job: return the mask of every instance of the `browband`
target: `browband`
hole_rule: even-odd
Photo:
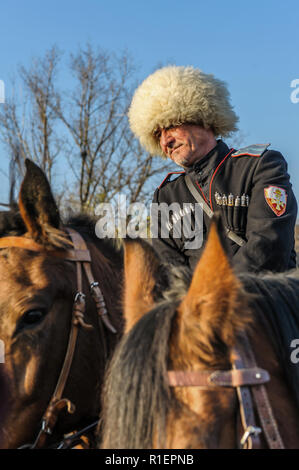
[[[6,237],[0,238],[0,248],[10,248],[12,247],[25,249],[36,252],[42,252],[46,254],[67,260],[72,261],[91,262],[91,258],[88,250],[79,249],[69,250],[64,249],[62,250],[49,250],[45,247],[37,243],[33,240],[29,238],[23,236],[19,237],[15,236],[10,236]]]

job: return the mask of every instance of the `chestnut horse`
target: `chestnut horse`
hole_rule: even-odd
[[[98,239],[95,235],[94,222],[86,216],[75,217],[63,226],[46,177],[36,165],[26,160],[27,171],[20,190],[19,205],[15,210],[0,213],[0,339],[5,343],[5,363],[0,365],[8,379],[9,397],[6,404],[7,414],[1,420],[2,440],[0,445],[4,448],[16,448],[35,441],[41,428],[42,419],[52,397],[62,369],[67,351],[73,323],[78,329],[74,353],[62,392],[59,406],[68,405],[69,414],[64,408],[57,417],[57,423],[45,446],[52,446],[66,433],[79,430],[97,420],[100,409],[100,395],[106,364],[122,330],[120,293],[122,274],[123,254],[111,241]],[[66,256],[72,246],[64,226],[74,229],[85,240],[86,248],[84,256],[90,251],[92,273],[103,294],[111,324],[118,330],[117,334],[108,330],[99,319],[99,309],[91,295],[90,282],[82,271],[82,291],[85,295],[86,308],[84,312],[79,311],[81,304],[74,307],[74,299],[78,290],[78,264]],[[84,295],[80,294],[76,301],[83,301]],[[72,316],[76,310],[76,323]]]
[[[192,276],[187,270],[175,268],[170,288],[162,295],[167,283],[164,270],[151,246],[140,240],[127,242],[125,249],[125,334],[113,356],[104,386],[103,409],[103,448],[168,448],[172,449],[254,448],[257,443],[263,448],[299,448],[299,392],[298,367],[291,362],[290,340],[299,336],[299,273],[252,275],[248,274],[236,275],[230,265],[223,249],[216,221],[212,226],[204,252]],[[233,370],[240,364],[239,352],[243,356],[253,350],[257,365],[248,364],[244,371]],[[245,343],[244,351],[239,348],[246,334],[252,349]],[[244,399],[245,393],[252,404],[252,413]],[[239,393],[243,398],[243,407],[240,412]],[[246,413],[247,426],[244,427],[244,408]],[[265,390],[271,406],[264,399]]]

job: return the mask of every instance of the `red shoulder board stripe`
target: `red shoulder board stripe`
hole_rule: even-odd
[[[159,189],[166,183],[171,176],[171,175],[176,174],[185,174],[185,171],[175,171],[173,172],[169,172],[162,182],[158,188]]]
[[[260,157],[265,151],[269,147],[270,143],[266,144],[254,144],[243,148],[237,151],[233,152],[231,156],[233,157],[237,157],[245,155],[250,156]]]

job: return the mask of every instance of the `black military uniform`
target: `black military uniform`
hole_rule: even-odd
[[[239,270],[254,271],[268,270],[280,272],[296,267],[296,254],[294,248],[294,230],[297,214],[297,205],[287,171],[287,164],[280,152],[267,149],[268,145],[256,145],[239,150],[229,149],[223,141],[219,140],[215,148],[191,168],[186,170],[196,188],[213,211],[220,211],[224,225],[229,230],[245,241],[242,247],[232,239],[225,237],[226,248],[234,266]],[[203,250],[211,219],[204,212],[202,225],[203,245],[196,249],[190,249],[184,233],[178,238],[172,229],[166,238],[153,238],[153,246],[160,255],[162,259],[173,264],[188,264],[193,270]],[[181,223],[186,214],[183,209],[183,203],[195,204],[196,200],[187,187],[183,173],[171,181],[171,173],[155,192],[153,202],[170,204],[177,201],[182,209],[172,216],[172,227],[177,223]]]

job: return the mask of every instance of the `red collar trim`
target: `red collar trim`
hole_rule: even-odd
[[[213,210],[212,197],[211,190],[212,192],[212,183],[217,172],[226,159],[232,154],[235,149],[233,147],[229,152],[218,165],[215,170],[213,174],[210,182],[209,193],[209,197],[211,209]]]

